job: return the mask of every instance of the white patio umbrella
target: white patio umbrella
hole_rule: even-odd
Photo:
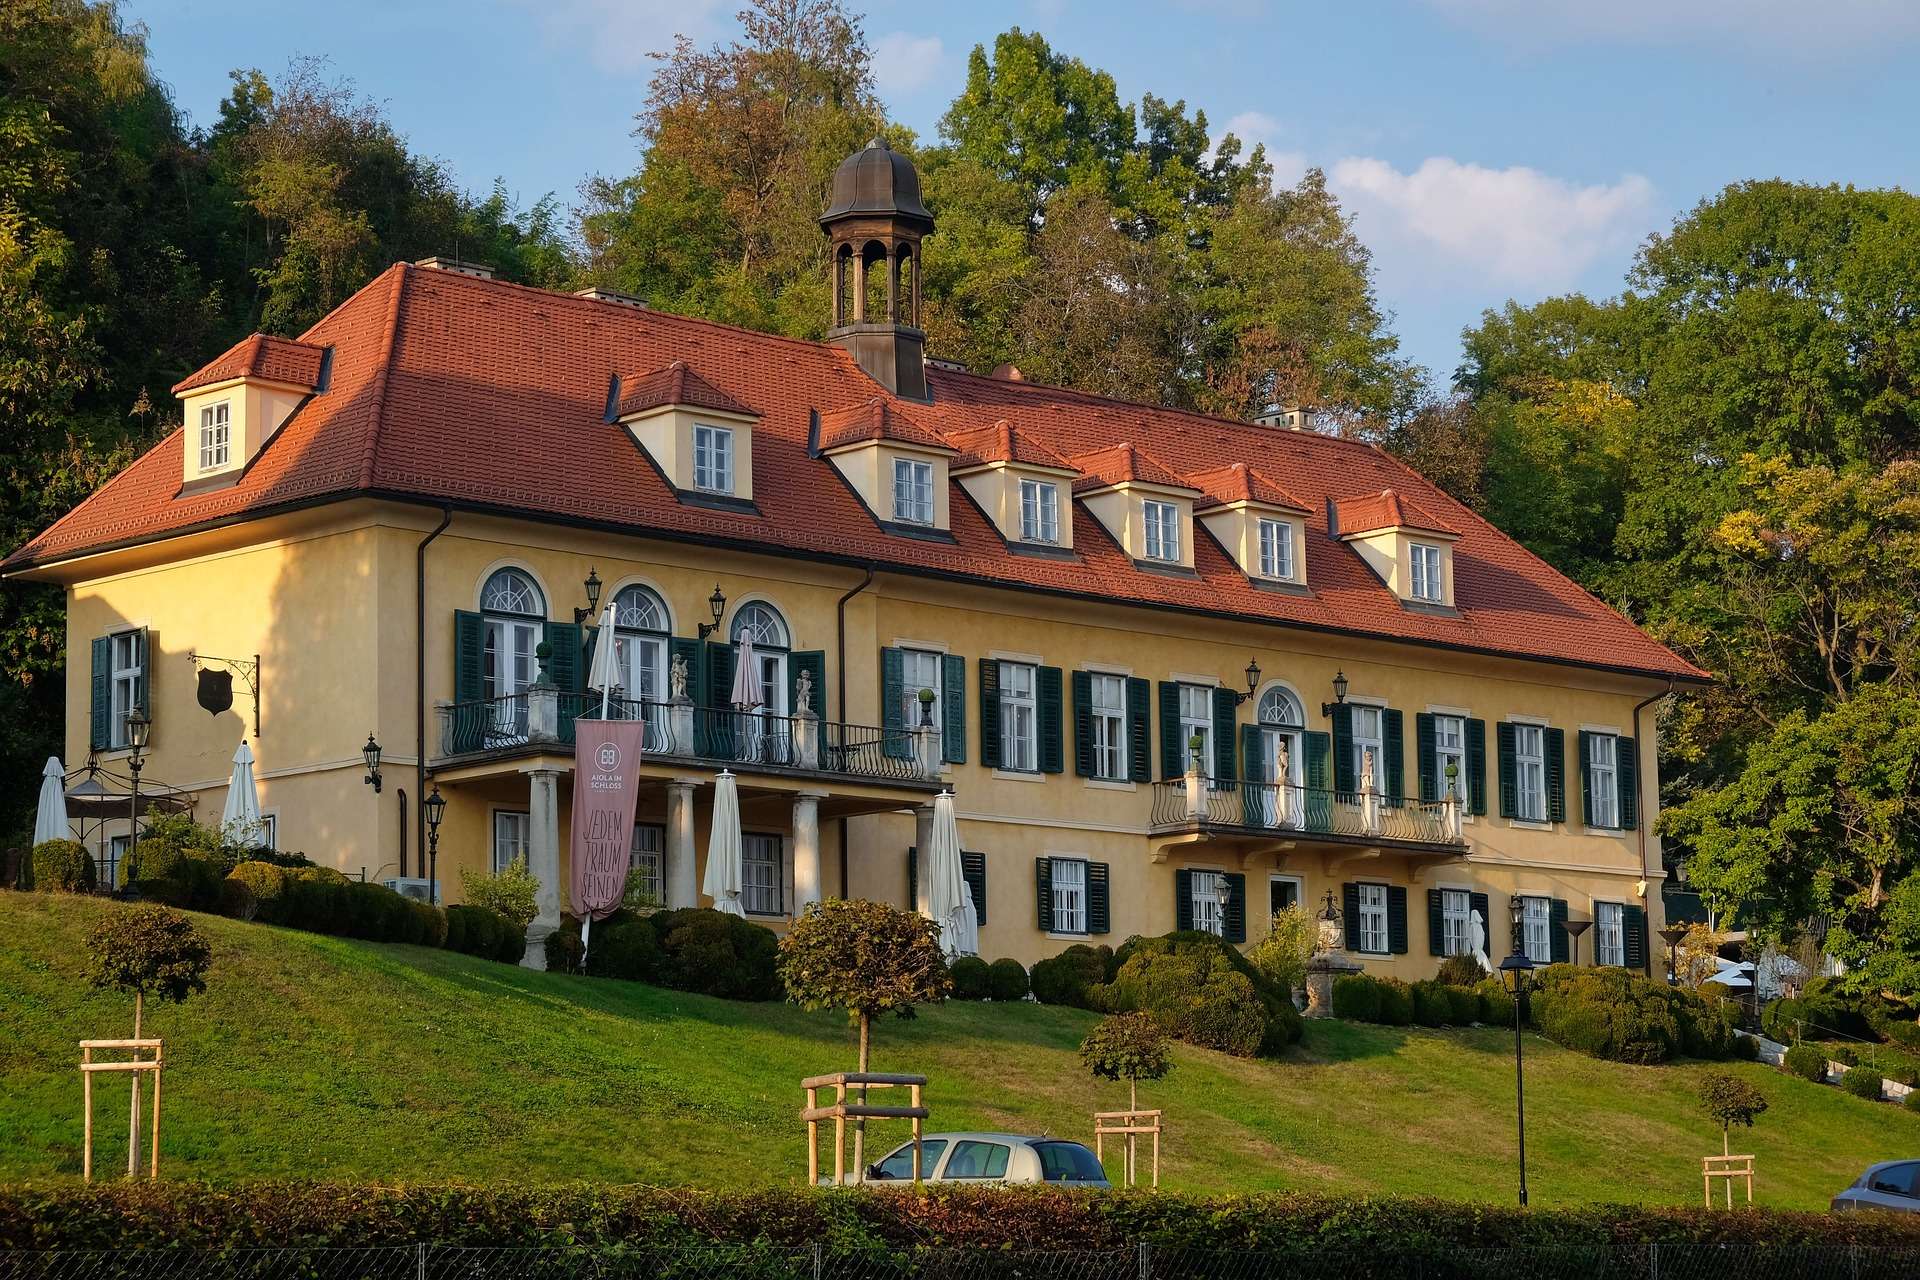
[[[755,669],[755,652],[751,636],[743,635],[737,647],[734,676],[729,701],[737,710],[750,711],[762,705],[763,700],[758,675]]]
[[[222,826],[237,835],[252,837],[261,825],[261,815],[253,771],[254,757],[244,737],[233,755],[233,771],[231,775],[222,817]]]
[[[702,891],[713,899],[715,910],[743,917],[745,913],[740,898],[743,887],[742,841],[736,776],[724,769],[716,778],[707,864]]]
[[[972,894],[964,876],[953,794],[944,790],[935,800],[928,864],[928,913],[941,930],[941,947],[949,957],[978,954],[978,924]]]
[[[49,840],[72,838],[66,806],[64,783],[64,768],[58,757],[49,757],[43,769],[43,780],[39,795],[33,841],[36,845]]]
[[[608,718],[611,689],[620,682],[617,664],[616,605],[610,600],[601,617],[592,657],[587,685],[589,689],[598,688],[602,694],[600,719]]]

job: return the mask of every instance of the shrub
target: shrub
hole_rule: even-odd
[[[1713,1059],[1729,1054],[1732,1033],[1723,1016],[1693,993],[1667,986],[1630,971],[1616,968],[1581,968],[1555,964],[1539,972],[1531,1002],[1532,1024],[1557,1043],[1602,1059],[1643,1064],[1661,1063],[1683,1053]]]
[[[1479,1021],[1492,1026],[1511,1026],[1515,1020],[1515,1002],[1498,979],[1489,977],[1476,984],[1473,990],[1480,1006]]]
[[[90,932],[87,943],[91,958],[89,976],[93,987],[116,989],[136,996],[136,1026],[139,1004],[148,996],[175,1003],[183,1002],[191,995],[205,990],[205,974],[212,958],[209,946],[194,925],[181,914],[161,906],[149,905],[113,912]]]
[[[1833,979],[1821,978],[1808,983],[1799,997],[1772,1001],[1762,1012],[1762,1029],[1772,1038],[1783,1043],[1792,1043],[1803,1038],[1817,1039],[1833,1033],[1863,1039],[1873,1034],[1868,1015],[1857,997],[1839,988]]]
[[[993,961],[989,967],[988,982],[989,995],[995,1002],[1014,1002],[1024,1000],[1031,988],[1027,971],[1018,961],[1010,958],[1002,958]]]
[[[617,912],[592,930],[590,947],[587,957],[587,971],[590,975],[619,979],[658,982],[664,956],[656,930],[650,918],[630,916],[623,912]]]
[[[218,913],[229,918],[249,922],[255,919],[257,911],[257,901],[253,892],[245,883],[229,876],[221,881],[219,894]]]
[[[1306,965],[1317,939],[1317,922],[1298,907],[1291,907],[1272,915],[1268,935],[1247,951],[1247,959],[1274,988],[1290,993],[1304,982]]]
[[[1422,980],[1412,984],[1410,992],[1411,996],[1414,1022],[1424,1027],[1438,1028],[1447,1025],[1452,1019],[1452,1006],[1448,997],[1446,987],[1434,980]]]
[[[350,882],[344,887],[345,935],[369,941],[399,941],[405,937],[407,918],[405,900],[397,893],[380,884],[371,882]]]
[[[256,860],[241,863],[226,877],[224,885],[240,887],[247,891],[253,907],[252,914],[243,918],[269,923],[283,923],[286,909],[286,896],[289,876],[284,867]],[[234,914],[225,909],[224,889],[222,914]]]
[[[1352,1021],[1377,1022],[1380,1017],[1379,981],[1369,975],[1362,973],[1338,976],[1334,981],[1332,993],[1332,1009],[1336,1017]]]
[[[1752,1036],[1734,1036],[1730,1042],[1728,1056],[1736,1060],[1757,1061],[1759,1056],[1759,1042]]]
[[[93,859],[80,843],[67,839],[53,839],[36,844],[31,851],[30,874],[33,888],[40,892],[61,892],[72,893],[91,892],[96,886],[96,867]]]
[[[489,908],[518,925],[523,933],[538,914],[537,899],[539,884],[528,868],[525,859],[516,857],[505,869],[493,874],[475,874],[463,868],[461,875],[466,901],[472,905]]]
[[[747,1001],[777,1000],[784,994],[778,969],[780,942],[772,931],[730,914],[702,908],[691,908],[657,914],[650,918],[665,954],[661,970],[661,982],[674,989]]]
[[[572,973],[580,969],[585,949],[581,933],[581,921],[577,918],[563,913],[561,925],[546,937],[544,944],[545,967],[549,972]]]
[[[1109,980],[1114,964],[1113,952],[1109,947],[1074,944],[1058,955],[1035,963],[1029,975],[1033,995],[1043,1004],[1092,1009],[1089,992],[1092,988]],[[957,967],[955,973],[956,989],[960,981]]]
[[[1379,980],[1379,1023],[1392,1026],[1407,1026],[1413,1023],[1413,1005],[1411,989],[1403,980],[1389,977]]]
[[[445,945],[447,949],[488,959],[499,960],[508,959],[506,953],[512,949],[512,936],[515,926],[497,913],[485,908],[457,903],[446,908],[447,930]],[[524,950],[524,933],[521,946],[510,958],[517,962]]]
[[[1454,1026],[1467,1027],[1482,1019],[1481,1001],[1477,994],[1466,986],[1449,986],[1442,987],[1449,1006],[1449,1022]]]
[[[1824,1082],[1827,1074],[1827,1057],[1824,1050],[1812,1044],[1803,1043],[1791,1046],[1785,1053],[1782,1065],[1787,1072],[1813,1082]]]
[[[1912,1089],[1906,1095],[1902,1104],[1907,1111],[1920,1114],[1920,1089]]]
[[[988,964],[976,956],[961,956],[953,960],[949,967],[953,990],[952,997],[959,1000],[978,1001],[987,999],[990,989]],[[1042,961],[1033,969],[1033,976],[1037,983],[1044,966],[1054,962]]]
[[[1470,988],[1489,976],[1474,955],[1457,954],[1446,957],[1440,964],[1437,976],[1439,982],[1451,986]]]
[[[1829,1060],[1851,1067],[1857,1065],[1859,1060],[1857,1054],[1851,1047],[1843,1045],[1825,1045],[1824,1048]]]
[[[1904,1064],[1889,1065],[1882,1073],[1888,1082],[1895,1083],[1910,1087],[1920,1084],[1920,1067]]]
[[[309,867],[289,871],[285,882],[281,922],[291,927],[312,932],[340,935],[348,932],[349,908],[346,898],[349,882],[345,876],[330,868]]]
[[[1884,1078],[1870,1069],[1855,1066],[1843,1074],[1839,1082],[1844,1091],[1857,1097],[1874,1101],[1880,1100],[1884,1091]]]
[[[403,896],[402,900],[408,919],[408,926],[402,940],[412,945],[434,948],[444,947],[447,930],[447,920],[444,910],[436,905]]]
[[[1155,938],[1131,937],[1115,954],[1114,979],[1089,990],[1089,1002],[1104,1012],[1146,1011],[1156,1014],[1176,1039],[1245,1056],[1276,1052],[1300,1038],[1302,1023],[1289,995],[1270,986],[1237,949],[1208,932],[1182,931]]]
[[[224,871],[214,859],[198,849],[172,840],[147,837],[135,844],[125,860],[125,882],[143,898],[183,909],[212,910],[217,908]]]

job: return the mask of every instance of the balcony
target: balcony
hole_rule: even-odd
[[[660,761],[726,767],[739,771],[805,774],[933,787],[941,776],[937,742],[931,731],[894,730],[822,720],[806,711],[793,715],[699,707],[689,702],[660,702],[612,699],[606,704],[607,718],[644,722],[643,755]],[[535,688],[520,694],[439,705],[441,763],[467,762],[482,758],[573,750],[575,719],[601,717],[601,696]]]
[[[1282,839],[1456,853],[1466,848],[1457,802],[1390,801],[1383,795],[1303,786],[1213,779],[1196,774],[1155,784],[1150,822],[1154,834],[1191,834]]]

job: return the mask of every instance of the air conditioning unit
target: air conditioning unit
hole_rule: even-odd
[[[437,883],[423,878],[389,878],[382,882],[386,887],[406,897],[429,903],[437,900]]]

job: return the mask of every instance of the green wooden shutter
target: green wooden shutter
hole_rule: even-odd
[[[1147,783],[1152,780],[1151,761],[1151,723],[1150,704],[1152,691],[1151,682],[1144,678],[1129,677],[1126,686],[1128,733],[1128,760],[1130,780],[1136,783]]]
[[[949,764],[964,764],[967,758],[967,740],[965,707],[966,663],[964,658],[950,654],[943,656],[943,759]]]
[[[999,700],[1000,664],[996,659],[983,658],[979,660],[980,683],[980,718],[981,762],[985,767],[998,768],[1001,764],[1001,736]]]
[[[1542,732],[1545,751],[1548,795],[1548,817],[1550,822],[1563,824],[1566,820],[1565,771],[1565,737],[1563,729],[1547,728]]]
[[[1346,703],[1333,706],[1331,718],[1332,728],[1333,790],[1345,794],[1351,794],[1357,790],[1352,741],[1352,707]]]
[[[1161,751],[1161,771],[1163,779],[1170,780],[1184,777],[1186,770],[1188,753],[1181,726],[1179,706],[1179,687],[1177,683],[1162,681],[1158,686]]]
[[[1430,888],[1427,892],[1428,903],[1429,951],[1431,955],[1440,956],[1445,954],[1444,938],[1444,891]]]
[[[1595,734],[1581,729],[1577,734],[1576,744],[1581,795],[1581,808],[1583,823],[1590,828],[1595,824],[1592,800],[1591,759],[1591,741]]]
[[[1622,736],[1616,743],[1616,764],[1619,798],[1618,805],[1620,829],[1632,831],[1639,828],[1637,772],[1638,768],[1637,739]]]
[[[1212,690],[1213,747],[1215,759],[1213,765],[1216,786],[1227,786],[1239,776],[1236,767],[1236,741],[1235,728],[1238,700],[1232,690],[1217,687]]]
[[[1568,904],[1566,900],[1554,898],[1550,900],[1550,933],[1551,959],[1553,963],[1569,963],[1569,944],[1570,940],[1565,928],[1568,917]]]
[[[1516,738],[1514,725],[1509,722],[1500,722],[1496,727],[1496,734],[1499,796],[1499,816],[1509,819],[1516,818],[1518,812],[1516,770]]]
[[[736,658],[735,650],[728,644],[710,641],[706,643],[705,659],[702,665],[703,687],[701,698],[709,710],[706,715],[696,715],[696,736],[699,754],[725,759],[735,758],[735,717],[731,712],[731,696]]]
[[[687,672],[687,689],[690,699],[697,701],[700,697],[703,689],[702,675],[704,647],[701,641],[686,637],[669,637],[668,645],[669,677],[663,682],[668,699],[672,696],[670,673],[673,659],[677,657],[683,661]]]
[[[909,846],[906,853],[907,895],[906,910],[910,912],[918,912],[917,881],[917,847]]]
[[[136,660],[139,672],[135,684],[134,699],[143,714],[151,721],[153,717],[153,704],[151,694],[151,681],[153,673],[152,652],[149,629],[140,627],[135,634]]]
[[[1404,774],[1404,732],[1403,715],[1400,710],[1388,708],[1382,712],[1382,746],[1385,762],[1387,802],[1395,807],[1403,804],[1405,799]]]
[[[801,671],[811,672],[812,682],[809,701],[810,709],[823,721],[826,717],[826,663],[824,650],[794,651],[789,653],[787,665],[788,679],[788,705],[796,715],[801,709],[798,704],[798,677]]]
[[[1416,713],[1416,764],[1418,795],[1421,802],[1432,803],[1440,800],[1440,781],[1437,753],[1436,717],[1431,713]]]
[[[1247,783],[1263,784],[1269,781],[1270,765],[1264,758],[1264,736],[1259,724],[1242,725],[1242,765]],[[1243,820],[1247,826],[1260,826],[1264,824],[1267,812],[1266,799],[1272,792],[1265,785],[1249,785],[1242,788]]]
[[[1468,803],[1472,814],[1483,816],[1487,814],[1486,744],[1485,721],[1480,719],[1469,719],[1465,722],[1466,740],[1466,765],[1468,776]]]
[[[1193,930],[1191,870],[1180,869],[1175,871],[1176,885],[1176,931],[1184,932]]]
[[[986,860],[984,853],[963,851],[961,855],[963,877],[967,884],[975,907],[977,924],[984,926],[987,922]]]
[[[1648,932],[1645,908],[1635,905],[1628,905],[1623,908],[1624,953],[1625,967],[1632,969],[1645,969],[1648,964]]]
[[[1110,932],[1110,885],[1109,864],[1102,862],[1089,862],[1086,866],[1088,901],[1088,928],[1090,934],[1103,935]]]
[[[1072,672],[1073,728],[1076,776],[1093,777],[1095,773],[1092,714],[1092,674],[1083,670]]]
[[[580,625],[572,623],[548,621],[543,624],[543,638],[549,649],[547,669],[549,679],[562,694],[580,694],[584,691],[585,667],[583,652],[584,635]],[[583,699],[562,696],[559,702],[558,729],[560,742],[573,743],[575,736],[575,720],[583,706]]]
[[[485,625],[483,616],[475,612],[456,611],[454,621],[454,704],[450,713],[452,717],[449,750],[455,754],[480,750],[483,745],[487,727],[491,721],[491,711],[485,704],[484,669]]]
[[[1389,949],[1392,954],[1401,955],[1407,954],[1409,950],[1408,908],[1406,888],[1398,886],[1389,886],[1387,890],[1388,914]]]
[[[90,704],[90,746],[95,750],[108,750],[112,745],[112,637],[95,637],[91,642]]]
[[[1226,941],[1237,944],[1246,942],[1246,876],[1241,873],[1226,873],[1221,878],[1226,884],[1228,895],[1224,913],[1224,936]]]
[[[1324,832],[1331,830],[1332,796],[1330,791],[1331,761],[1331,741],[1329,733],[1318,731],[1303,732],[1306,785],[1305,808],[1306,827],[1311,831]]]
[[[1063,680],[1061,668],[1042,665],[1037,670],[1037,697],[1040,729],[1039,758],[1041,773],[1056,774],[1063,772],[1064,765]]]
[[[881,650],[882,702],[880,724],[883,734],[883,753],[890,758],[908,758],[912,756],[911,741],[908,735],[904,707],[904,654],[899,648],[886,647]]]
[[[1051,858],[1038,856],[1035,860],[1036,876],[1036,898],[1038,927],[1043,933],[1052,932],[1053,916],[1051,898]]]
[[[1360,951],[1361,935],[1358,884],[1351,882],[1342,884],[1343,928],[1343,939],[1347,950]]]

